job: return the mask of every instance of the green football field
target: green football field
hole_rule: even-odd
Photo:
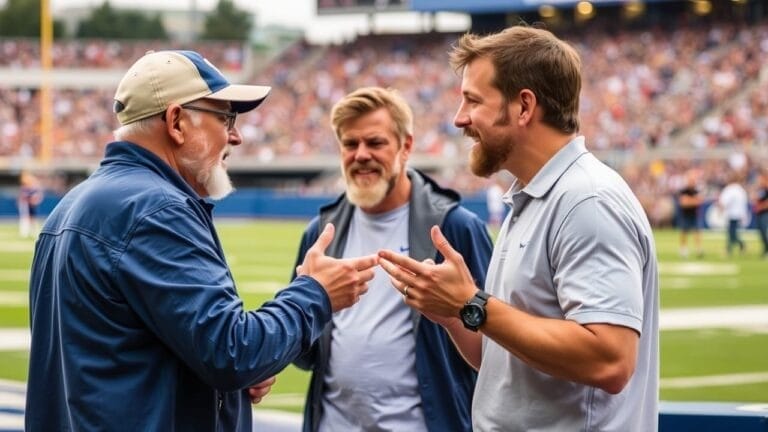
[[[661,331],[661,399],[673,401],[705,401],[768,402],[768,325],[762,320],[752,325],[748,323],[732,327],[728,324],[698,326],[694,324]],[[705,256],[685,259],[678,256],[678,234],[673,231],[658,231],[657,243],[661,274],[661,303],[664,312],[688,308],[706,308],[716,316],[721,315],[716,308],[730,307],[722,312],[727,318],[740,319],[740,306],[758,305],[768,307],[768,262],[759,258],[759,242],[754,232],[743,232],[748,244],[746,254],[729,259],[724,256],[724,236],[722,232],[712,232],[704,234]],[[223,220],[216,223],[240,293],[247,307],[256,308],[286,283],[291,271],[304,222],[248,221],[233,221]],[[28,303],[27,286],[34,241],[17,237],[15,223],[0,221],[0,329],[25,329],[28,325]],[[280,374],[271,394],[259,406],[298,412],[302,409],[309,375],[290,366]],[[27,351],[11,347],[0,349],[0,379],[23,382],[27,375]]]

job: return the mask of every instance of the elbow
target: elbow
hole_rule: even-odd
[[[242,370],[232,367],[210,369],[204,374],[200,376],[203,381],[212,388],[218,391],[225,392],[229,392],[238,391],[248,387],[254,383],[258,383],[278,374],[283,368],[271,367],[265,364],[264,366],[252,369]]]
[[[634,372],[634,364],[623,364],[620,363],[616,364],[607,365],[600,374],[596,377],[594,386],[610,394],[614,395],[620,393],[628,384]]]
[[[614,378],[616,379],[606,380],[599,385],[600,389],[610,394],[615,395],[620,393],[626,386],[630,379],[624,379],[620,377]]]

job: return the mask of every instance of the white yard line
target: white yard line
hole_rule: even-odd
[[[705,387],[726,386],[748,384],[755,384],[768,382],[768,372],[760,372],[756,373],[751,373],[729,374],[705,376],[687,377],[663,378],[660,381],[660,387],[663,389],[688,388]]]
[[[0,351],[8,351],[25,350],[29,349],[31,339],[29,330],[26,328],[4,328],[0,330]]]
[[[5,307],[12,306],[27,306],[29,302],[29,293],[26,291],[0,291],[0,305]]]
[[[713,307],[695,308],[663,309],[660,314],[660,330],[691,330],[709,328],[765,328],[768,324],[768,305],[750,305],[746,306]]]

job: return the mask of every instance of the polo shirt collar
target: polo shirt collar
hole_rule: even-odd
[[[584,136],[577,136],[562,148],[543,166],[529,183],[521,190],[533,198],[541,198],[556,184],[559,179],[577,159],[588,152],[585,146],[585,140]]]

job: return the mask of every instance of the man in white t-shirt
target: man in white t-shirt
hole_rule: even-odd
[[[336,432],[400,431],[417,432],[471,432],[470,408],[476,373],[463,359],[442,327],[425,318],[404,301],[411,294],[406,290],[394,291],[391,280],[382,269],[378,269],[368,291],[355,308],[334,315],[320,337],[295,364],[301,368],[313,371],[306,405],[303,431],[308,432]],[[322,226],[331,223],[336,227],[336,235],[326,251],[329,256],[348,258],[367,255],[385,248],[417,260],[443,261],[429,237],[429,228],[439,225],[466,260],[475,288],[482,287],[492,249],[490,237],[483,221],[459,204],[459,194],[443,188],[423,173],[406,166],[413,147],[413,114],[405,100],[395,90],[366,86],[345,96],[332,109],[331,122],[339,144],[341,167],[347,190],[332,203],[323,206],[304,232],[298,258],[313,244]]]
[[[718,200],[718,204],[723,210],[727,224],[727,233],[726,252],[729,258],[732,254],[734,246],[738,245],[740,253],[745,252],[746,245],[739,235],[739,228],[742,224],[746,225],[749,218],[749,198],[747,192],[740,182],[740,175],[737,173],[732,173],[728,183],[721,192]]]

